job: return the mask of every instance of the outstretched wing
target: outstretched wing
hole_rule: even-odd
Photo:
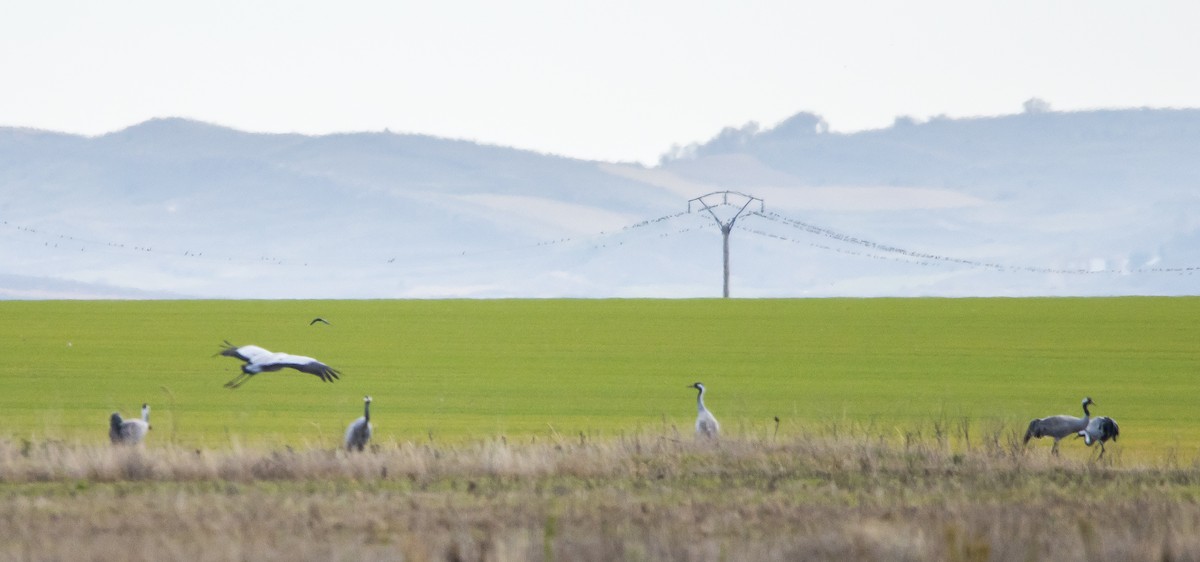
[[[274,354],[269,351],[256,345],[235,346],[226,340],[224,343],[225,346],[220,353],[220,355],[238,358],[247,363],[261,361]]]
[[[310,357],[280,353],[275,355],[270,364],[274,369],[283,368],[291,368],[306,373],[315,375],[325,382],[331,382],[340,377],[340,372],[317,360]]]

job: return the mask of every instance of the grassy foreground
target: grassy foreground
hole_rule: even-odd
[[[1200,298],[1116,298],[1108,299],[975,299],[338,301],[0,302],[0,436],[36,441],[52,439],[84,444],[105,442],[107,417],[113,410],[135,416],[142,401],[153,405],[150,446],[216,447],[249,446],[336,447],[347,424],[361,413],[361,396],[371,393],[378,441],[397,444],[413,441],[465,442],[498,437],[576,435],[611,437],[644,430],[686,432],[694,417],[694,392],[684,386],[701,379],[709,388],[708,404],[730,434],[757,435],[776,429],[788,436],[815,427],[859,424],[902,439],[904,434],[934,424],[1021,431],[1031,418],[1060,413],[1080,414],[1079,401],[1088,394],[1100,404],[1093,411],[1120,421],[1124,459],[1194,458],[1200,450],[1200,417],[1193,415]],[[330,385],[294,372],[263,373],[235,392],[221,387],[238,373],[237,360],[213,356],[223,339],[321,358],[345,374]],[[1078,446],[1063,448],[1080,459],[1093,452]],[[334,324],[308,326],[315,315]]]
[[[1009,560],[1105,561],[1200,560],[1200,469],[1166,464],[1134,469],[1031,454],[1003,434],[983,434],[969,450],[960,452],[931,436],[917,437],[898,447],[886,436],[847,433],[802,436],[790,439],[724,439],[714,444],[644,433],[606,440],[493,440],[466,444],[379,446],[359,455],[327,450],[193,450],[174,447],[141,448],[0,442],[0,559],[11,560],[562,560],[861,560],[912,561]]]

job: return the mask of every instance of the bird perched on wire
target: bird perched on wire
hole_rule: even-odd
[[[142,406],[142,419],[134,419],[124,420],[118,412],[113,412],[110,417],[110,425],[109,434],[110,440],[113,444],[122,445],[126,444],[133,445],[141,443],[150,428],[149,419],[150,407],[145,402]]]
[[[241,367],[242,373],[224,385],[228,388],[237,388],[258,373],[276,371],[287,368],[314,375],[326,382],[331,382],[340,377],[340,372],[311,357],[272,352],[256,345],[235,346],[226,340],[220,355],[238,358],[245,362]]]
[[[1086,446],[1090,446],[1097,442],[1100,444],[1101,452],[1097,459],[1103,458],[1105,451],[1105,442],[1109,440],[1116,441],[1119,435],[1119,427],[1112,418],[1101,416],[1090,420],[1085,429],[1078,432],[1077,437],[1084,437]]]
[[[1031,420],[1022,443],[1027,444],[1031,438],[1040,438],[1046,436],[1051,436],[1054,440],[1051,453],[1058,456],[1058,443],[1063,438],[1084,431],[1088,426],[1090,418],[1089,405],[1097,404],[1089,397],[1085,397],[1082,402],[1082,406],[1085,415],[1081,418],[1067,415],[1059,415]]]
[[[697,404],[698,414],[695,424],[696,437],[715,438],[719,435],[719,424],[715,417],[709,412],[704,403],[704,396],[706,391],[705,387],[700,381],[688,386],[698,390]]]
[[[345,446],[347,450],[355,450],[362,451],[372,436],[372,427],[370,423],[370,414],[369,410],[372,399],[370,396],[364,396],[364,414],[351,423],[348,427],[345,436]]]

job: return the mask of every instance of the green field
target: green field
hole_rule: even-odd
[[[142,401],[154,407],[148,445],[203,446],[336,447],[347,424],[361,413],[361,396],[371,394],[377,442],[452,442],[570,436],[609,437],[648,431],[690,433],[695,413],[692,381],[709,386],[707,401],[729,435],[754,436],[773,432],[777,415],[780,435],[862,430],[897,437],[952,429],[955,440],[967,435],[1022,433],[1030,418],[1061,413],[1080,415],[1079,402],[1087,394],[1099,402],[1092,414],[1112,416],[1122,425],[1121,441],[1111,448],[1123,463],[1167,457],[1191,461],[1200,450],[1200,422],[1194,413],[1200,298],[1094,298],[1086,299],[549,300],[329,301],[100,301],[0,302],[4,321],[0,326],[0,422],[9,439],[105,443],[108,413],[136,414]],[[237,360],[214,356],[225,339],[318,358],[344,372],[334,384],[292,371],[261,374],[234,392],[221,386],[239,372]],[[1083,457],[1093,452],[1076,442],[1063,444],[1064,455]],[[332,326],[307,324],[315,315],[330,319]]]

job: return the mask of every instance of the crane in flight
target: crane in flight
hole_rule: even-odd
[[[226,340],[220,355],[238,358],[245,362],[241,367],[242,373],[224,385],[227,388],[237,388],[258,373],[276,371],[287,368],[314,375],[326,382],[331,382],[341,376],[339,371],[311,357],[272,352],[256,345],[235,346]]]

